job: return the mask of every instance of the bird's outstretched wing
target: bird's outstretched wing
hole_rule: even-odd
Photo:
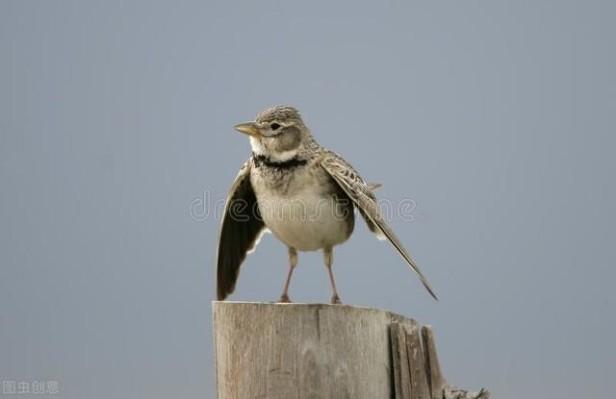
[[[321,161],[321,165],[325,170],[351,199],[365,220],[369,228],[378,235],[382,233],[408,264],[417,274],[425,287],[434,299],[438,299],[427,280],[393,231],[387,224],[383,218],[376,200],[371,188],[347,162],[334,152],[327,151]]]
[[[264,230],[265,226],[260,214],[254,191],[250,182],[250,173],[251,163],[249,159],[241,168],[228,194],[221,222],[217,259],[217,297],[221,301],[233,292],[239,273],[240,266],[249,251],[253,249]]]

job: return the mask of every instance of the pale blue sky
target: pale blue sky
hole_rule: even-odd
[[[382,182],[378,195],[396,202],[409,197],[417,203],[413,221],[394,220],[391,224],[410,249],[442,299],[436,304],[389,246],[377,241],[360,222],[352,239],[336,251],[335,273],[345,303],[390,309],[435,327],[443,369],[451,383],[470,388],[488,387],[499,399],[606,397],[616,376],[615,211],[616,56],[614,49],[616,6],[610,1],[489,1],[297,2],[281,1],[207,2],[14,1],[0,0],[0,380],[58,380],[62,398],[208,398],[214,395],[210,301],[214,298],[214,264],[218,217],[193,220],[190,204],[208,193],[214,201],[221,199],[249,152],[248,141],[231,128],[271,104],[289,103],[298,107],[318,140],[348,158],[368,181]],[[245,265],[233,300],[272,300],[279,296],[287,268],[285,248],[268,235]],[[301,255],[291,293],[297,301],[328,301],[330,293],[320,254]]]

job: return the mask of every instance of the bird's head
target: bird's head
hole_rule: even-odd
[[[249,136],[253,152],[258,155],[264,155],[277,162],[283,162],[295,157],[300,150],[303,143],[310,135],[309,131],[304,124],[298,111],[294,108],[290,106],[275,106],[259,113],[254,121],[247,122],[236,125],[235,129]]]

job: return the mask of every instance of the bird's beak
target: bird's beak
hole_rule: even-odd
[[[260,135],[259,129],[257,126],[255,122],[244,122],[246,123],[241,123],[234,126],[235,129],[240,132],[248,135],[254,137],[259,137]]]

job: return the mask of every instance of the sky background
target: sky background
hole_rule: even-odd
[[[444,374],[452,384],[473,389],[488,387],[496,398],[599,398],[612,391],[616,368],[615,146],[616,120],[616,3],[609,1],[392,1],[388,2],[192,1],[0,1],[0,381],[58,380],[61,398],[214,398],[214,383],[210,302],[214,297],[215,254],[219,216],[211,209],[222,199],[249,151],[249,141],[231,127],[274,104],[294,104],[319,142],[343,154],[368,181],[384,183],[377,195],[395,203],[410,198],[416,203],[411,220],[393,219],[391,224],[421,266],[442,300],[435,303],[389,245],[377,241],[359,221],[352,239],[336,250],[334,269],[343,302],[392,310],[434,326]],[[245,262],[233,300],[277,300],[287,271],[286,248],[269,234]],[[290,292],[296,301],[327,302],[331,293],[320,253],[301,254]]]

